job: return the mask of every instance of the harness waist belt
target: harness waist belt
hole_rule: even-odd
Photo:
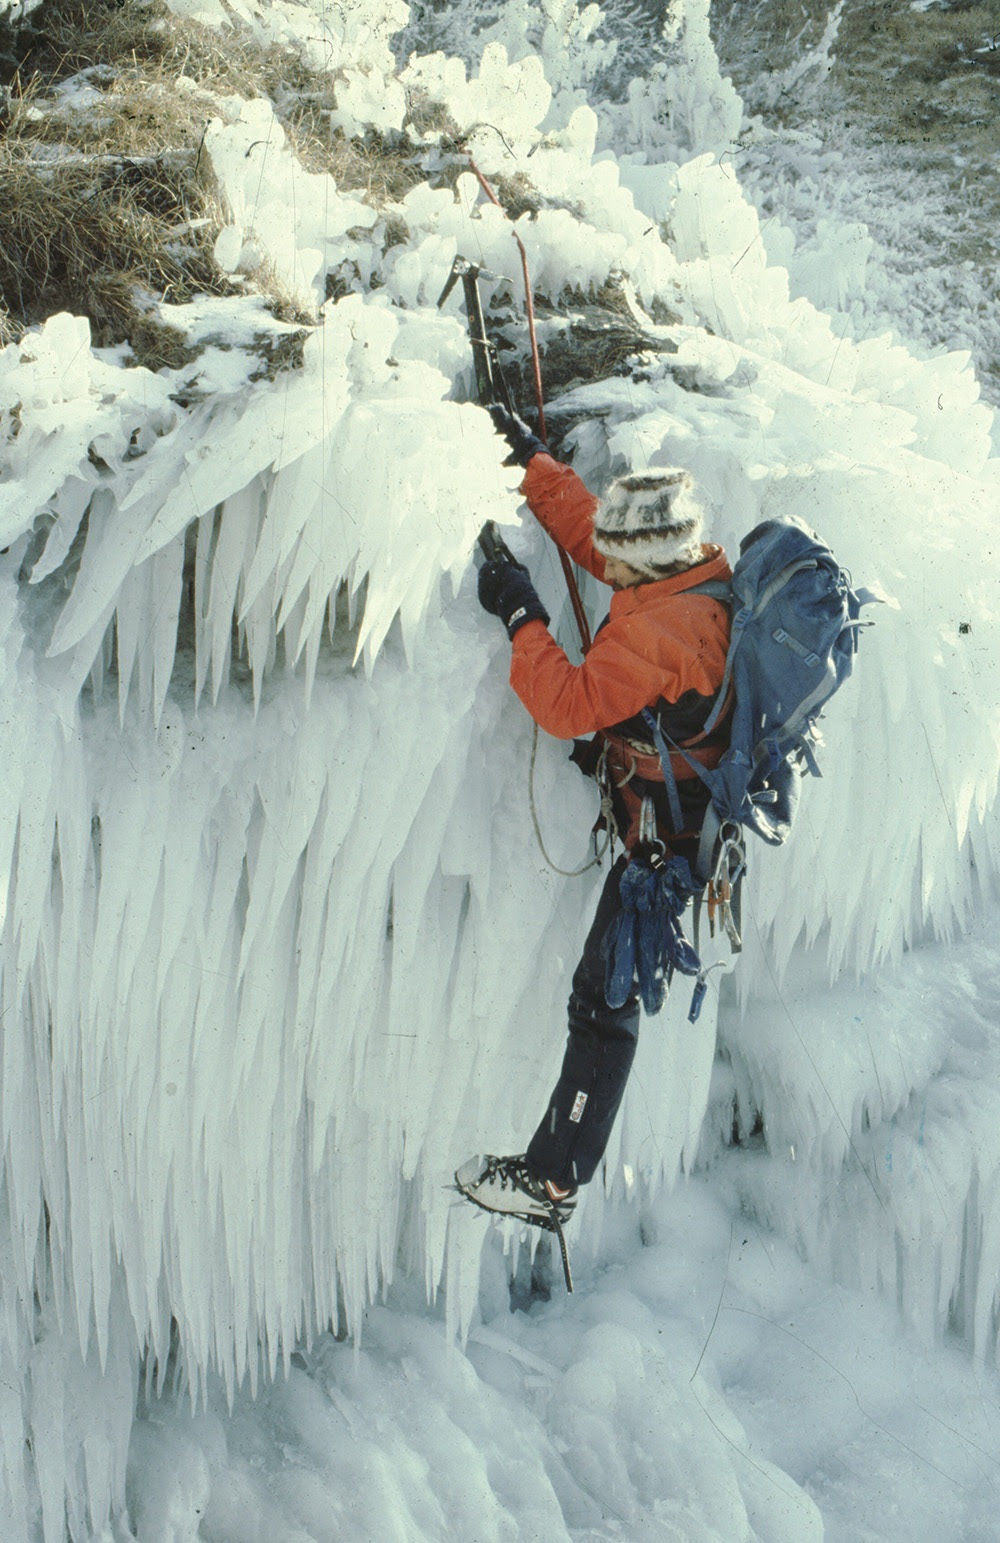
[[[645,781],[663,783],[664,779],[659,755],[654,746],[603,730],[599,733],[608,748],[608,760],[613,769],[627,779],[637,776]],[[720,763],[726,747],[721,744],[700,744],[686,749],[686,754],[709,770]],[[677,752],[670,752],[671,769],[677,782],[696,778],[697,774],[684,756]]]

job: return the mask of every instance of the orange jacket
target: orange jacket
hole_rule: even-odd
[[[730,580],[732,571],[720,546],[704,546],[704,560],[691,570],[613,593],[609,619],[598,632],[582,664],[574,666],[540,620],[524,624],[514,635],[510,682],[526,709],[545,731],[559,738],[577,738],[621,723],[663,698],[671,704],[692,691],[706,698],[706,710],[722,682],[730,630],[729,610],[716,599],[701,594],[685,597],[684,590],[707,580]],[[530,459],[521,490],[536,517],[575,561],[603,581],[605,564],[592,542],[593,515],[598,502],[571,469],[540,452]]]

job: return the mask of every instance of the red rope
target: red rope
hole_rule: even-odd
[[[512,233],[519,249],[521,259],[525,296],[525,304],[530,343],[537,410],[539,437],[547,443],[540,358],[536,334],[532,290],[525,246],[517,230],[512,225]],[[582,651],[586,654],[591,646],[591,633],[570,558],[563,548],[556,544],[581,642]],[[495,206],[502,209],[499,199],[471,156],[469,164],[486,195]]]

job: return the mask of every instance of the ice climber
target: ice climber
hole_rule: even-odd
[[[602,782],[624,850],[607,876],[573,981],[568,1007],[569,1034],[560,1074],[536,1132],[521,1155],[475,1157],[457,1170],[456,1183],[465,1196],[486,1210],[561,1229],[576,1204],[578,1187],[590,1181],[604,1153],[626,1085],[637,1045],[640,993],[630,967],[619,991],[609,991],[608,943],[623,912],[622,879],[647,874],[650,851],[694,861],[709,793],[683,756],[670,755],[683,817],[680,835],[673,830],[661,765],[643,709],[653,710],[665,734],[708,767],[718,763],[728,739],[725,724],[706,737],[702,730],[723,679],[730,629],[729,609],[720,599],[690,589],[707,581],[730,581],[731,569],[721,546],[702,544],[703,516],[687,471],[661,468],[619,477],[599,501],[569,467],[556,461],[519,417],[494,406],[493,419],[511,447],[513,461],[527,468],[520,490],[539,521],[572,558],[614,591],[609,612],[582,663],[575,667],[547,629],[549,618],[524,565],[499,557],[479,569],[479,602],[504,623],[513,644],[510,683],[540,728],[557,737],[578,740],[572,758]]]

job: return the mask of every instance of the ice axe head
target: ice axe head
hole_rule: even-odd
[[[442,308],[447,299],[458,280],[469,278],[474,283],[480,271],[480,266],[472,263],[462,255],[457,255],[453,261],[450,273],[437,303],[437,308]]]
[[[509,392],[499,366],[495,347],[488,337],[477,280],[482,270],[481,265],[473,263],[461,255],[454,258],[449,276],[438,302],[438,308],[442,307],[456,283],[462,281],[465,296],[470,342],[472,346],[478,398],[483,405],[502,400],[513,411]]]

